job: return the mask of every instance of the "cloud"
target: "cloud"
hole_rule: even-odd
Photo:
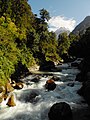
[[[50,32],[51,31],[55,31],[61,27],[64,27],[70,31],[72,31],[74,28],[76,24],[76,21],[73,19],[69,19],[65,17],[61,16],[55,16],[57,17],[52,17],[48,22]]]

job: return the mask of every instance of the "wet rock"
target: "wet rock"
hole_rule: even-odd
[[[82,81],[82,87],[76,92],[80,95],[83,96],[89,106],[90,104],[90,57],[88,56],[84,58],[80,67],[81,73],[78,74],[76,78],[76,80],[80,81],[81,83]]]
[[[60,77],[54,76],[51,78],[55,81],[60,81]]]
[[[82,96],[84,96],[85,88],[88,86],[90,86],[90,81],[84,81],[82,84],[81,88],[77,91],[78,94]]]
[[[47,80],[45,86],[45,87],[48,91],[53,90],[56,88],[56,85],[53,79],[49,79],[51,80]]]
[[[36,76],[35,78],[31,79],[31,83],[32,82],[38,83],[40,80],[40,76]]]
[[[83,86],[76,92],[81,96],[83,96],[84,91],[84,87]]]
[[[73,67],[78,67],[80,65],[76,62],[72,62],[71,65]]]
[[[68,83],[67,86],[74,87],[74,83]]]
[[[38,99],[39,93],[37,90],[31,90],[33,91],[29,90],[31,91],[27,90],[29,91],[23,91],[26,93],[22,93],[20,97],[19,98],[20,101],[27,103],[27,102],[34,103],[34,104],[38,102],[39,98]]]
[[[82,70],[84,66],[83,67],[84,63],[84,60],[81,60],[80,64],[78,65],[78,69],[81,70]]]
[[[39,95],[34,91],[32,91],[28,97],[27,96],[26,102],[27,102],[35,103],[39,100],[35,98]]]
[[[88,104],[89,106],[90,104],[90,81],[85,82],[85,85],[83,85],[83,96],[86,101]]]
[[[13,80],[11,83],[12,87],[16,89],[22,89],[24,87],[25,83],[23,81],[19,80],[17,83]]]
[[[16,86],[16,82],[13,80],[11,83],[12,87],[14,88]]]
[[[75,82],[76,81],[82,82],[83,81],[82,78],[82,74],[80,73],[79,72],[76,76]]]
[[[54,62],[50,61],[44,61],[42,65],[41,64],[39,70],[44,71],[52,71],[52,69],[55,69],[55,65]]]
[[[24,83],[23,82],[19,82],[15,84],[17,85],[13,88],[18,89],[22,89],[24,87]]]
[[[1,99],[6,100],[8,96],[8,93],[12,92],[14,89],[9,82],[8,82],[4,88],[4,86],[0,87],[0,95]]]
[[[90,81],[90,72],[87,72],[86,77],[87,80]]]
[[[12,107],[16,106],[15,99],[15,98],[14,94],[11,94],[10,99],[9,97],[8,101],[6,105],[10,106],[8,107]]]
[[[86,107],[80,107],[82,108],[77,109],[79,108],[75,108],[72,110],[73,116],[73,120],[90,120],[90,111],[89,107],[84,108]]]
[[[61,103],[55,103],[50,109],[50,110],[48,114],[49,120],[73,120],[72,116],[72,112],[69,104],[68,104],[64,102],[59,102]]]

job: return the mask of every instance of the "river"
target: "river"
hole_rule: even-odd
[[[62,67],[62,72],[52,72],[47,75],[43,74],[44,75],[40,75],[40,81],[37,83],[31,82],[31,79],[36,76],[35,75],[31,75],[23,79],[23,81],[28,85],[25,85],[23,89],[19,90],[14,90],[15,98],[16,98],[15,103],[16,101],[16,106],[14,107],[8,107],[6,104],[7,101],[2,102],[0,106],[0,120],[48,120],[48,112],[50,108],[54,103],[58,102],[62,102],[62,101],[66,102],[70,105],[72,110],[76,109],[80,109],[88,106],[83,102],[81,101],[84,101],[82,97],[81,97],[77,94],[77,90],[81,87],[81,83],[75,81],[76,74],[80,72],[79,71],[77,68],[73,68],[68,64],[64,64],[56,67]],[[55,90],[51,91],[48,92],[45,88],[44,86],[46,82],[46,80],[50,79],[52,77],[52,73],[53,74],[59,78],[59,81],[55,81],[56,85],[57,85]],[[32,93],[34,93],[38,96],[34,97],[36,98],[30,99],[30,97]],[[70,85],[72,82],[74,85],[72,88]]]

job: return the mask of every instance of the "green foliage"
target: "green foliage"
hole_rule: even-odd
[[[79,41],[74,41],[71,45],[69,49],[69,54],[73,56],[80,57],[86,57],[90,56],[90,28],[88,28],[85,33],[86,34],[84,34],[81,36],[80,37],[78,40]]]
[[[68,50],[70,45],[70,40],[67,34],[68,33],[63,32],[65,33],[60,34],[58,38],[58,43],[59,55],[62,56],[65,54],[68,54]]]
[[[48,20],[47,21],[51,18],[50,17],[49,12],[43,8],[43,9],[40,10],[40,14],[42,21]]]
[[[57,53],[57,49],[58,43],[57,42],[55,33],[51,32],[48,32],[47,31],[43,32],[43,34],[41,36],[41,40],[39,44],[40,48],[40,50],[45,57],[46,61],[56,61],[60,59],[59,55]]]
[[[29,48],[27,48],[24,44],[20,49],[20,51],[19,62],[20,60],[23,65],[25,64],[27,68],[28,68],[36,63],[35,62],[35,61],[31,52]]]
[[[0,12],[1,14],[0,15],[2,16],[6,14],[7,16],[11,18],[12,22],[13,20],[17,26],[21,28],[29,28],[33,20],[34,15],[33,14],[31,10],[31,8],[29,4],[28,5],[27,0],[0,0],[1,5],[0,9],[1,7]]]
[[[19,61],[20,61],[28,67],[34,64],[35,62],[33,57],[30,51],[31,50],[29,50],[23,46],[21,47],[23,48],[18,48],[17,45],[18,44],[14,41],[18,38],[19,40],[20,34],[18,31],[18,28],[16,26],[11,20],[10,18],[6,17],[6,18],[2,16],[0,19],[0,80],[8,80],[11,75],[15,70],[15,66],[18,62]]]
[[[39,50],[39,43],[40,37],[38,33],[36,33],[35,29],[32,28],[29,32],[28,36],[27,34],[27,39],[26,46],[29,48],[31,48],[29,49],[33,52],[34,56]]]

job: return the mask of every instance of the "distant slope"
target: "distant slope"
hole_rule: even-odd
[[[68,35],[70,32],[70,31],[64,27],[61,27],[55,31],[57,38],[58,36],[58,35],[64,32],[66,32]]]
[[[80,32],[80,34],[84,34],[87,28],[90,27],[90,16],[88,16],[79,24],[78,24],[72,32],[73,34],[77,34],[77,36]]]

